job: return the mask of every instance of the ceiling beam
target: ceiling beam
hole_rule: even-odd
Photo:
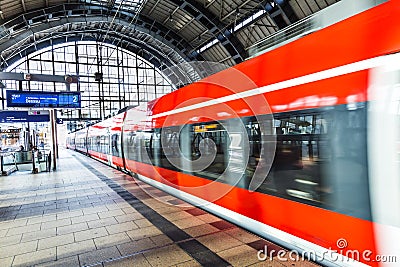
[[[140,54],[142,50],[142,57],[149,61],[163,72],[173,66],[180,63],[180,59],[175,56],[171,57],[169,50],[164,50],[157,46],[157,43],[150,43],[143,38],[128,34],[125,32],[113,31],[108,34],[106,42],[112,44],[117,40],[122,40],[119,46],[127,49],[136,54]],[[107,27],[103,25],[104,29],[94,27],[89,30],[82,24],[82,30],[75,30],[71,32],[66,26],[64,30],[67,32],[58,32],[58,34],[49,34],[37,41],[36,47],[32,43],[27,46],[20,46],[19,49],[18,54],[14,53],[9,57],[1,62],[2,66],[0,69],[3,69],[22,57],[51,45],[51,43],[55,44],[68,42],[72,42],[80,40],[91,40],[95,41],[101,39],[101,37],[105,35]],[[185,67],[182,71],[187,74],[185,80],[192,82],[198,79],[189,73]],[[185,84],[188,82],[182,82],[178,81],[177,86],[180,84]],[[121,38],[123,35],[124,39]]]
[[[252,0],[247,0],[245,1],[236,8],[229,12],[228,14],[224,15],[225,16],[221,18],[221,21],[224,21],[230,16],[239,10],[251,1]]]
[[[244,47],[244,46],[237,37],[233,34],[225,35],[225,30],[227,25],[223,23],[209,10],[205,8],[203,4],[198,2],[195,0],[188,0],[184,1],[178,0],[169,0],[187,13],[201,22],[202,17],[210,23],[201,24],[209,30],[215,37],[219,39],[221,43],[231,55],[234,59],[236,63],[242,62],[247,56],[247,52]],[[215,32],[215,28],[217,28],[219,32]],[[206,41],[211,41],[210,39]]]
[[[179,34],[169,29],[163,24],[158,22],[144,14],[139,14],[135,23],[137,25],[130,25],[133,30],[141,31],[149,35],[170,47],[179,53],[186,61],[192,61],[196,59],[194,55],[190,53],[194,47]],[[75,14],[80,14],[80,16],[75,16],[67,18],[59,14],[56,17],[53,13],[53,19],[59,18],[61,20],[53,20],[51,23],[51,27],[66,25],[70,26],[77,23],[79,24],[92,21],[95,21],[99,18],[91,16],[87,17],[86,14],[88,14],[91,9],[105,9],[108,7],[102,6],[81,5],[71,4],[64,4],[64,8],[65,12],[62,14],[66,15],[71,11]],[[134,15],[126,11],[120,10],[118,13],[118,19],[120,26],[125,25],[125,22],[129,23]],[[10,44],[7,40],[7,44],[0,43],[0,53],[4,58],[4,54],[3,52],[7,50]],[[12,47],[16,42],[20,42],[24,37],[12,36],[10,31],[10,42],[12,42]],[[44,20],[48,19],[48,14],[51,14],[51,9],[44,8],[42,15]],[[49,27],[49,25],[43,24],[35,28],[34,32],[39,32]],[[20,18],[26,21],[25,25],[29,24],[28,22],[31,18],[29,13],[26,14],[20,16]],[[114,15],[112,12],[116,12],[116,10],[107,10],[110,17]],[[97,21],[105,21],[103,16]],[[204,60],[201,56],[197,60]],[[3,64],[0,59],[1,68]],[[25,30],[29,30],[27,26]]]
[[[192,17],[190,20],[191,21],[189,21],[179,29],[178,33],[182,31],[196,19]]]
[[[78,79],[79,80],[77,76],[68,76],[72,78],[71,80],[67,80],[67,76],[61,75],[57,75],[37,74],[26,74],[22,73],[6,72],[0,72],[0,80],[5,80],[26,81],[35,81],[48,82],[69,83],[78,83]]]
[[[21,0],[21,4],[23,8],[24,12],[28,11],[26,9],[25,0]]]
[[[205,7],[207,8],[211,6],[216,0],[204,0],[205,2]]]
[[[113,8],[115,4],[116,0],[108,0],[107,5],[109,8]]]
[[[177,7],[169,14],[168,15],[165,20],[164,20],[162,24],[165,25],[168,21],[169,20],[173,20],[173,19],[172,17],[179,8],[180,7]]]
[[[220,0],[220,4],[219,17],[220,19],[222,16],[222,15],[224,8],[224,2],[225,4],[224,0]]]
[[[151,14],[159,3],[160,1],[161,0],[157,0],[156,2],[151,9],[148,14],[150,17]]]

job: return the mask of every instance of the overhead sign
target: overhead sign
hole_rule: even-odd
[[[10,107],[17,107],[54,108],[81,108],[81,96],[80,92],[73,91],[63,92],[52,92],[32,91],[28,91],[6,90],[7,106]]]
[[[35,115],[29,115],[28,111],[0,111],[0,123],[11,123],[32,122],[46,122],[50,121],[50,117],[49,114]]]

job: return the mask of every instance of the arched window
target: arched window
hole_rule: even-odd
[[[52,46],[43,49],[24,57],[5,70],[9,72],[56,75],[79,75],[79,83],[70,85],[70,91],[80,91],[82,95],[82,108],[78,110],[59,110],[57,116],[67,121],[74,121],[78,119],[89,122],[93,122],[97,120],[102,120],[115,114],[120,110],[126,107],[139,105],[140,103],[150,101],[176,89],[163,74],[149,62],[138,55],[121,48],[109,44],[90,41],[76,41]],[[25,81],[20,85],[17,81],[6,81],[6,89],[19,89],[22,84],[22,90],[57,91],[66,91],[66,85],[61,83]],[[96,79],[96,75],[102,78]]]

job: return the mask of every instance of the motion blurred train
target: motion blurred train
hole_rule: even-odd
[[[392,0],[381,3],[362,12],[263,53],[242,63],[182,88],[149,103],[128,110],[85,129],[69,134],[66,147],[76,150],[114,167],[136,175],[139,179],[228,220],[257,234],[329,266],[400,266],[400,137],[400,0]]]

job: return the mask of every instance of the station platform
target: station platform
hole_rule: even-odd
[[[287,258],[279,261],[276,257],[263,261],[258,258],[258,251],[267,247],[278,251],[283,249],[228,222],[148,185],[126,174],[80,154],[69,150],[60,150],[58,170],[54,172],[33,174],[29,172],[18,172],[0,178],[0,266],[181,266],[299,266],[306,267],[319,265],[305,260],[294,261]]]

